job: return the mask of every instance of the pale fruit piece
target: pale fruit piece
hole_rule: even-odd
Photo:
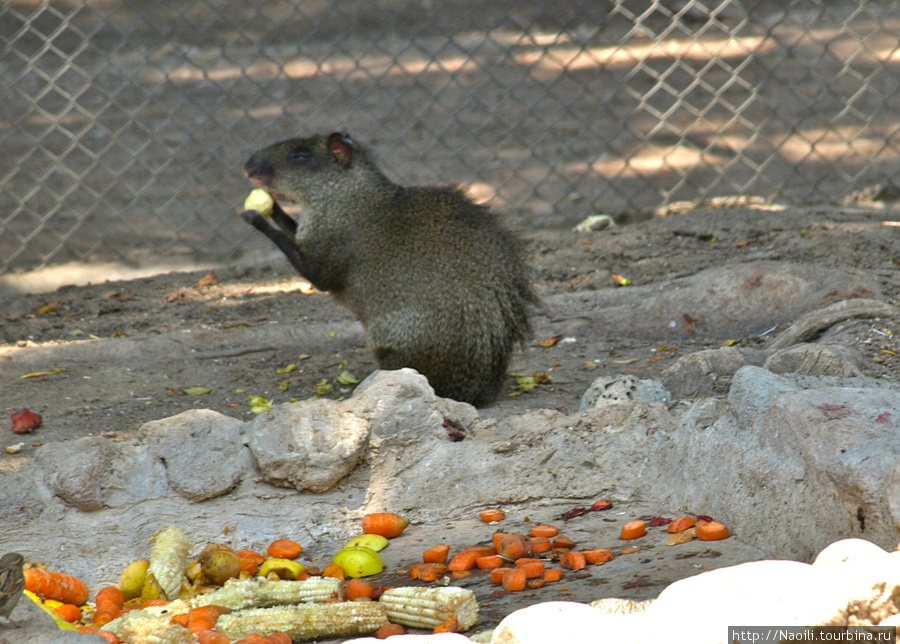
[[[270,217],[274,206],[274,201],[270,194],[262,189],[258,188],[251,191],[244,203],[244,210],[254,210],[266,217]]]
[[[388,539],[380,535],[372,534],[364,534],[350,540],[344,547],[345,548],[359,547],[360,546],[369,548],[377,552],[383,550],[389,543]]]
[[[333,561],[343,569],[348,577],[355,578],[373,575],[380,573],[383,569],[383,562],[379,554],[370,548],[358,546],[343,549],[335,556]]]

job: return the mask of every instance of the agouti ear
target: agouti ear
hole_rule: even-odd
[[[336,162],[343,168],[347,168],[351,166],[354,143],[347,133],[343,132],[335,132],[330,135],[328,139],[328,148]]]

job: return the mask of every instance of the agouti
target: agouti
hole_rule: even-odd
[[[413,368],[425,375],[438,395],[483,406],[494,400],[501,389],[514,345],[529,335],[528,309],[537,303],[517,241],[486,207],[473,203],[458,189],[443,187],[405,187],[391,182],[376,166],[367,150],[343,132],[279,142],[252,155],[244,167],[249,179],[277,199],[272,214],[277,229],[255,210],[244,211],[241,216],[275,243],[304,278],[348,307],[361,321],[367,333],[367,345],[381,369]],[[295,221],[279,207],[278,199],[303,205]]]

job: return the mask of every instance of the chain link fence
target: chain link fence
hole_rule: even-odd
[[[343,129],[375,149],[387,174],[404,183],[460,183],[504,212],[518,229],[569,227],[590,214],[609,213],[626,220],[643,217],[672,202],[738,195],[795,203],[838,200],[873,183],[890,186],[900,166],[900,8],[896,2],[828,0],[571,0],[567,1],[373,0],[369,2],[201,0],[6,0],[0,10],[0,274],[69,261],[119,261],[134,265],[184,261],[227,261],[272,248],[235,215],[250,187],[242,175],[242,162],[258,147],[291,136]]]

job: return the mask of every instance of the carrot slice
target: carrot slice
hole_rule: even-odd
[[[442,564],[446,563],[450,550],[450,545],[444,544],[438,544],[426,550],[423,554],[423,563],[438,563]]]
[[[595,548],[593,549],[588,549],[581,551],[585,558],[587,564],[602,564],[612,560],[614,557],[612,550],[604,548]]]
[[[560,560],[560,565],[564,568],[572,570],[580,570],[585,568],[587,564],[583,553],[574,550],[566,553]]]
[[[379,639],[386,639],[392,636],[398,635],[402,635],[406,632],[402,625],[391,623],[386,623],[380,627],[375,633],[375,637]]]
[[[526,579],[534,579],[542,576],[546,567],[542,560],[531,558],[521,558],[515,561],[516,567],[524,570],[526,574]]]
[[[412,579],[418,579],[427,582],[432,582],[441,578],[447,572],[447,565],[440,563],[422,563],[418,564],[414,564],[410,566],[410,571]]]
[[[475,562],[476,566],[480,569],[491,569],[501,567],[504,562],[503,558],[498,555],[487,555],[476,559]]]
[[[556,536],[559,534],[559,530],[555,526],[544,524],[533,526],[530,535],[533,537],[546,537],[551,538]]]
[[[509,568],[503,575],[502,582],[503,590],[507,592],[516,592],[524,590],[526,588],[527,578],[525,571],[518,568]]]
[[[573,548],[575,545],[574,541],[564,535],[559,535],[551,539],[551,544],[554,549]]]
[[[458,622],[457,618],[450,618],[442,622],[433,629],[433,634],[444,633],[454,633],[458,631]]]
[[[693,517],[687,516],[683,516],[675,519],[668,525],[667,532],[672,534],[679,533],[694,526],[697,520]]]
[[[556,582],[563,578],[563,571],[558,569],[549,569],[544,572],[543,578],[548,582]]]
[[[505,572],[513,569],[509,567],[501,567],[492,569],[490,573],[491,575],[491,582],[498,585],[502,583]]]
[[[346,582],[343,591],[343,596],[345,600],[350,601],[360,598],[372,599],[374,592],[374,585],[366,580],[355,578]]]
[[[502,557],[508,560],[515,560],[524,557],[531,557],[534,553],[533,545],[525,536],[519,533],[509,533],[502,538],[497,553]]]
[[[532,536],[530,538],[533,548],[535,554],[540,554],[552,551],[552,545],[551,541],[548,537]]]
[[[302,547],[299,543],[285,539],[273,541],[267,549],[267,553],[273,558],[280,558],[292,560],[298,557],[302,551]]]
[[[725,539],[730,536],[728,528],[722,523],[715,521],[700,521],[696,527],[697,539],[705,541],[712,541]]]
[[[80,620],[82,616],[81,610],[75,605],[66,603],[55,607],[55,611],[66,621],[71,623]]]
[[[487,523],[504,520],[506,516],[506,514],[504,510],[497,508],[492,509],[487,509],[480,512],[479,517],[483,522]]]
[[[639,519],[637,520],[631,521],[623,525],[620,534],[620,539],[629,540],[639,538],[646,535],[646,522]]]

